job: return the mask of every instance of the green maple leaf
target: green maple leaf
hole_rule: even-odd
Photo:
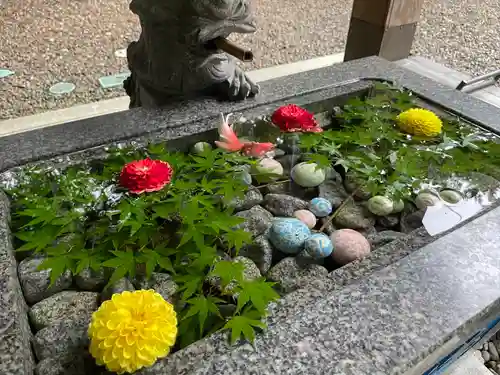
[[[204,275],[196,274],[188,274],[182,276],[176,277],[175,280],[179,285],[178,292],[182,291],[182,300],[185,301],[198,292],[202,289],[205,278]]]
[[[272,301],[279,299],[279,295],[272,287],[275,283],[268,282],[263,279],[257,279],[259,280],[243,281],[239,284],[241,290],[238,295],[237,307],[237,311],[241,311],[249,301],[261,315],[265,315],[266,313],[267,305]]]
[[[68,269],[72,269],[73,263],[69,257],[65,256],[59,256],[55,257],[50,257],[46,259],[39,265],[38,269],[42,270],[45,269],[50,269],[50,286],[53,286],[60,276]]]
[[[205,323],[209,313],[216,315],[222,318],[219,311],[217,304],[226,302],[221,299],[211,296],[206,297],[202,295],[195,297],[190,299],[186,301],[189,305],[191,305],[182,319],[189,318],[195,316],[198,318],[199,324],[199,335],[202,336],[203,334]]]
[[[261,320],[256,319],[256,314],[246,313],[248,314],[235,316],[230,319],[225,325],[222,329],[227,329],[231,330],[231,336],[230,341],[233,345],[243,334],[244,338],[253,343],[255,339],[255,334],[254,332],[255,328],[264,329],[267,327]]]
[[[210,276],[219,277],[221,281],[223,288],[233,281],[241,282],[243,278],[243,273],[246,267],[241,263],[222,260],[218,262],[210,273]]]

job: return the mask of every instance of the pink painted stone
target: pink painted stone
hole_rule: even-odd
[[[308,226],[309,230],[310,229],[314,228],[317,222],[316,216],[310,211],[309,210],[305,210],[301,209],[303,210],[298,210],[293,213],[293,216],[301,221]]]
[[[371,249],[370,243],[368,241],[363,235],[356,231],[351,229],[341,229],[332,233],[331,238],[334,248],[332,255],[335,262],[341,265],[345,265],[355,260],[363,258],[369,254]]]

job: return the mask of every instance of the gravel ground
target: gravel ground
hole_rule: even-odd
[[[125,58],[115,57],[114,51],[125,47],[138,36],[139,28],[136,18],[128,9],[128,3],[109,0],[82,0],[69,2],[57,0],[0,0],[0,68],[13,70],[17,74],[0,80],[0,119],[12,118],[118,96],[125,94],[121,89],[109,90],[101,89],[97,80],[101,76],[123,72],[126,68]],[[348,25],[352,0],[254,0],[259,26],[258,32],[250,36],[236,36],[236,40],[253,48],[256,59],[248,68],[260,68],[343,51]],[[497,29],[500,22],[500,4],[498,0],[486,0],[472,2],[468,0],[427,0],[413,52],[471,74],[479,74],[500,67],[500,34]],[[68,81],[76,84],[76,89],[71,95],[57,99],[48,94],[49,86],[61,81]]]

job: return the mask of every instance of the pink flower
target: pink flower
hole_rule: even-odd
[[[240,151],[244,154],[248,156],[257,157],[263,157],[268,152],[274,149],[275,145],[271,143],[247,142],[242,142],[238,139],[236,134],[232,128],[228,123],[230,115],[225,118],[222,114],[222,119],[221,124],[219,128],[220,141],[215,141],[215,144],[219,147],[231,152],[235,152]]]
[[[270,120],[284,132],[321,132],[323,131],[314,118],[314,115],[306,110],[294,104],[290,104],[281,107],[276,110]]]
[[[160,160],[153,160],[149,158],[131,162],[125,165],[122,170],[120,176],[120,185],[124,187],[134,194],[140,194],[146,192],[152,192],[161,190],[164,187],[171,182],[173,170],[168,163]]]

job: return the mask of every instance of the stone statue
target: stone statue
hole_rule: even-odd
[[[174,100],[189,98],[201,95],[211,95],[228,100],[237,100],[252,96],[259,92],[259,86],[252,82],[236,63],[236,59],[216,47],[215,40],[228,37],[232,33],[253,33],[256,29],[249,0],[132,0],[130,6],[131,11],[139,16],[142,30],[139,40],[130,44],[127,50],[128,63],[131,75],[124,83],[124,88],[131,99],[129,107],[159,107]]]

